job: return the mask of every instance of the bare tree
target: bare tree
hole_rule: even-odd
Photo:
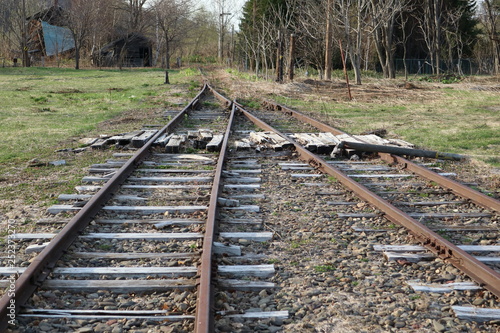
[[[355,80],[357,85],[361,85],[361,71],[362,49],[363,34],[366,32],[368,10],[368,0],[338,0],[336,3],[337,14],[336,16],[343,31],[344,39],[346,41],[347,49],[355,75]]]
[[[172,52],[172,47],[174,42],[179,42],[182,37],[186,37],[188,31],[192,28],[193,24],[190,18],[194,11],[192,0],[155,0],[152,5],[155,15],[158,28],[163,34],[165,49],[165,63],[166,69],[170,69],[170,59]]]
[[[231,0],[212,0],[213,5],[215,10],[215,15],[217,15],[218,23],[218,53],[217,55],[220,62],[222,62],[224,57],[224,40],[227,33],[228,28],[230,21],[236,16],[235,9],[235,3]]]
[[[326,23],[325,46],[325,79],[331,80],[332,74],[332,66],[333,36],[332,37],[333,30],[332,14],[333,8],[333,0],[327,0],[326,13]]]
[[[67,24],[72,34],[75,45],[75,69],[80,69],[80,63],[81,51],[84,44],[91,35],[93,24],[99,20],[98,18],[100,10],[103,6],[103,0],[88,1],[84,0],[72,0],[70,7],[65,13]]]
[[[408,0],[370,0],[371,12],[371,27],[375,42],[376,49],[383,72],[385,78],[395,78],[396,76],[394,55],[395,51],[394,31],[396,26],[396,19],[401,12],[408,6],[409,2]]]
[[[492,54],[494,61],[493,68],[493,72],[498,75],[500,72],[500,32],[499,28],[500,22],[500,1],[496,0],[483,0],[482,5],[482,11],[481,16],[484,28],[485,28],[488,35],[489,40]]]
[[[433,73],[438,75],[440,71],[441,34],[442,27],[441,26],[441,4],[442,0],[423,0],[424,4],[422,7],[424,13],[418,13],[415,17],[419,23],[419,27],[427,47],[433,69]]]

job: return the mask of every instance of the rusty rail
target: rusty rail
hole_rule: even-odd
[[[418,165],[400,156],[387,153],[379,153],[379,155],[382,159],[391,164],[396,164],[418,175],[434,182],[452,191],[457,195],[470,200],[479,205],[485,208],[500,212],[500,201],[496,200],[470,188],[438,174],[424,167]],[[262,104],[268,109],[280,111],[297,119],[300,121],[305,122],[317,128],[322,131],[333,133],[335,135],[351,135],[314,119],[287,107],[270,101],[266,101]],[[355,140],[362,141],[360,139]]]
[[[209,87],[216,97],[224,101],[227,107],[232,106],[229,121],[221,148],[212,186],[205,230],[201,260],[201,265],[199,269],[200,276],[199,280],[195,324],[195,333],[206,333],[213,332],[214,328],[214,311],[213,296],[212,273],[213,242],[216,233],[217,225],[216,220],[218,216],[217,200],[221,191],[222,182],[220,182],[225,161],[225,155],[228,144],[228,140],[234,119],[235,107],[232,103]]]
[[[466,274],[498,297],[500,297],[500,274],[496,272],[470,255],[431,230],[368,189],[364,186],[353,180],[340,170],[330,165],[323,159],[310,152],[289,137],[273,128],[238,105],[238,109],[251,121],[262,129],[275,132],[282,137],[290,141],[294,146],[299,155],[299,158],[317,169],[334,177],[361,198],[374,206],[384,212],[385,216],[393,222],[403,226],[410,230],[415,237],[426,247],[442,259],[446,260]],[[311,119],[309,123],[322,130],[331,131],[334,133],[343,133],[342,131],[334,129],[313,119],[287,108],[283,111],[303,121]],[[279,106],[280,111],[285,107]],[[409,160],[405,163],[412,164]]]
[[[181,121],[188,110],[195,107],[201,97],[206,92],[207,86],[206,84],[194,99],[125,163],[116,173],[68,223],[53,239],[50,243],[34,260],[28,267],[24,273],[20,275],[15,284],[15,296],[8,293],[3,296],[0,300],[0,333],[8,329],[10,309],[13,300],[15,306],[15,313],[18,313],[20,309],[47,277],[55,266],[57,262],[78,236],[81,231],[87,226],[119,187],[136,168],[150,153],[150,148],[155,141],[163,134],[169,131]]]

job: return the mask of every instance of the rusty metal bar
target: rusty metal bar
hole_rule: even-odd
[[[458,183],[446,177],[440,175],[424,167],[422,167],[402,157],[386,153],[379,153],[380,157],[387,162],[393,164],[395,163],[418,175],[435,182],[444,187],[451,190],[457,195],[470,200],[479,205],[485,208],[500,212],[500,202],[468,187]],[[269,101],[265,101],[263,104],[266,108],[283,112],[286,114],[294,117],[300,121],[308,123],[322,131],[330,132],[336,135],[346,134],[352,137],[351,135],[340,130],[320,122],[301,113],[279,104]],[[359,141],[363,140],[357,139]]]
[[[217,227],[216,220],[218,216],[217,200],[222,189],[221,178],[225,160],[226,152],[228,145],[228,141],[234,119],[235,107],[233,104],[230,116],[229,121],[224,137],[215,173],[210,199],[203,244],[203,249],[201,257],[201,265],[199,269],[200,276],[199,281],[195,323],[195,333],[209,333],[214,331],[214,306],[212,278],[212,269],[213,243]],[[230,101],[225,106],[231,105]],[[211,92],[214,89],[210,88]],[[228,99],[222,98],[226,101]]]
[[[15,287],[15,295],[5,294],[0,300],[0,332],[6,331],[8,325],[11,302],[13,300],[16,308],[15,312],[18,313],[20,309],[27,301],[36,289],[40,286],[50,273],[60,258],[78,236],[81,231],[87,226],[119,187],[136,168],[150,153],[150,148],[155,141],[164,133],[169,131],[183,119],[184,114],[196,104],[207,89],[206,84],[198,95],[177,115],[128,160],[116,173],[68,223],[53,239],[45,249],[38,255],[21,276],[16,280]]]
[[[349,177],[338,169],[330,165],[323,159],[310,152],[290,138],[238,106],[238,109],[250,120],[262,129],[274,132],[293,143],[299,155],[299,158],[317,169],[334,177],[345,186],[351,190],[362,199],[384,212],[385,216],[393,222],[403,226],[410,230],[417,239],[422,242],[424,246],[441,258],[446,260],[465,273],[473,279],[498,297],[500,297],[500,274],[496,272],[470,255],[414,219],[388,202]]]
[[[450,190],[457,195],[470,200],[483,207],[500,213],[500,201],[486,195],[446,177],[440,175],[426,168],[413,163],[402,157],[388,154],[380,154],[382,159],[389,163],[393,163],[403,167],[412,172],[429,180],[433,181]]]

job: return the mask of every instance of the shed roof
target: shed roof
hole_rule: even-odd
[[[51,56],[56,55],[75,48],[75,44],[74,39],[71,32],[68,28],[55,26],[43,21],[42,20],[42,25],[44,41],[46,53],[47,56]]]

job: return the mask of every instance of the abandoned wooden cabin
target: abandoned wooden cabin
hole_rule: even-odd
[[[72,53],[75,47],[74,39],[71,32],[66,25],[63,9],[59,6],[54,5],[43,11],[39,12],[28,18],[28,43],[27,45],[30,56],[33,60],[40,60],[44,57],[51,57],[64,55]]]
[[[122,66],[125,67],[150,67],[152,64],[151,60],[152,50],[152,42],[144,36],[133,33],[111,42],[104,46],[94,58],[96,65],[106,67]]]

